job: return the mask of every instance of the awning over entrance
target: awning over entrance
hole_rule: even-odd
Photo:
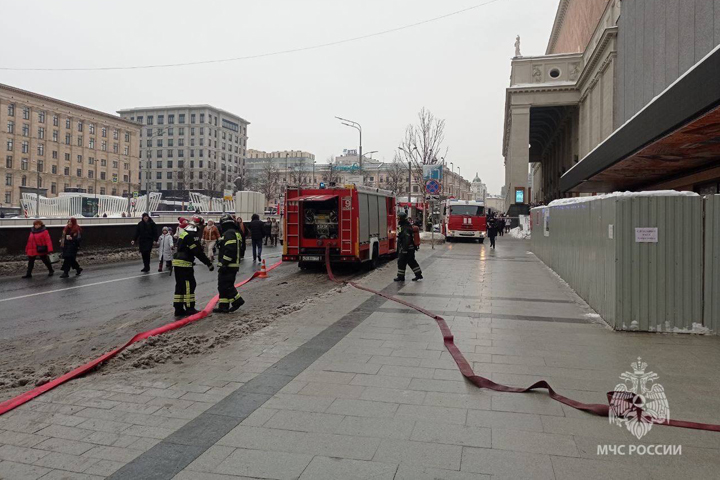
[[[316,201],[320,202],[325,201],[332,199],[337,198],[337,195],[306,195],[293,198],[289,198],[288,201],[292,202],[299,201]]]
[[[720,46],[679,79],[560,178],[560,187],[563,192],[609,192],[619,190],[640,190],[667,183],[680,177],[685,177],[719,167],[720,158],[720,64]]]

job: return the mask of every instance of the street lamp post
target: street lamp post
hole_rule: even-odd
[[[354,128],[359,131],[359,156],[358,154],[359,162],[359,166],[361,173],[363,172],[362,167],[362,160],[363,156],[362,151],[362,128],[360,124],[354,121],[335,116],[335,118],[341,120],[342,124],[349,127]],[[364,173],[363,175],[363,185],[364,183]]]

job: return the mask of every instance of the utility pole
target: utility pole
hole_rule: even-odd
[[[131,184],[132,176],[132,170],[130,169],[128,173],[128,218],[130,215],[131,206],[132,188],[132,182]]]
[[[363,157],[362,150],[362,129],[361,125],[357,122],[339,117],[336,116],[335,118],[341,120],[342,124],[349,127],[354,128],[359,131],[359,168],[363,178],[362,184],[364,185],[364,175],[362,167],[362,161]]]
[[[39,192],[40,194],[40,173],[39,166],[38,164],[37,172],[36,193],[36,218],[39,218],[39,213],[40,197]]]

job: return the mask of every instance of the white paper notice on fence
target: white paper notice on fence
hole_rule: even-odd
[[[614,226],[613,224],[609,224],[608,227],[608,238],[610,239],[614,239]]]
[[[635,243],[658,243],[658,228],[635,228]]]

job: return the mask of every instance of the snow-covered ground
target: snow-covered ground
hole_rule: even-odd
[[[519,227],[517,227],[510,230],[509,235],[514,238],[519,239],[527,239],[531,238],[531,232],[527,230],[523,230]]]

